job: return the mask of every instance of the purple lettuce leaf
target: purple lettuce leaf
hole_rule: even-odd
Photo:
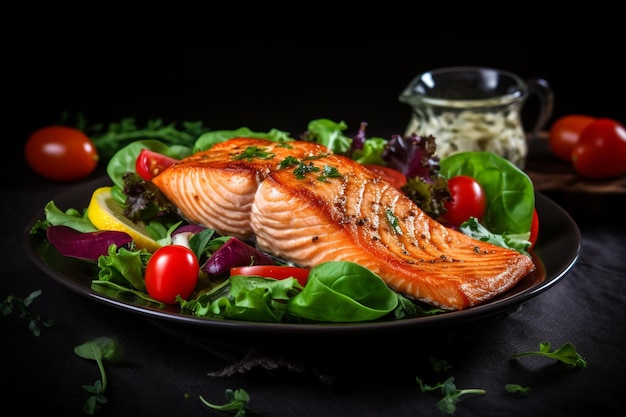
[[[124,232],[114,231],[98,231],[83,233],[66,226],[49,226],[47,229],[47,239],[57,250],[61,254],[68,257],[72,257],[87,260],[97,261],[100,256],[108,254],[108,249],[111,244],[115,244],[118,248],[129,244],[132,240],[131,236]]]
[[[215,276],[228,274],[231,267],[254,265],[269,265],[274,264],[273,259],[252,246],[234,237],[231,238],[212,254],[206,262],[202,265],[201,269],[206,272],[211,276]]]

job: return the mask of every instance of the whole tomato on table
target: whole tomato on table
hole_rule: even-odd
[[[588,125],[581,131],[580,136],[573,148],[571,158],[574,168],[580,175],[593,179],[606,179],[616,177],[626,173],[626,127],[617,121],[609,118],[599,118]]]
[[[568,162],[571,161],[573,149],[579,139],[583,129],[597,119],[589,115],[575,114],[571,114],[559,118],[553,123],[549,131],[549,146],[552,152],[559,158]]]
[[[46,178],[57,181],[75,181],[84,178],[93,172],[97,166],[99,158],[98,152],[93,142],[85,133],[78,129],[66,126],[46,126],[35,131],[28,138],[25,147],[25,157],[30,167],[37,173]]]

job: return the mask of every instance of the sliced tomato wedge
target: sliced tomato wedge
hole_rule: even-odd
[[[407,180],[405,175],[399,171],[385,166],[370,164],[364,164],[365,167],[393,185],[395,187],[399,189],[406,184]]]
[[[299,267],[272,265],[253,265],[251,266],[246,266],[234,267],[230,269],[230,275],[259,276],[267,278],[271,278],[280,280],[291,277],[295,278],[302,286],[306,285],[309,273],[309,269]]]
[[[142,149],[136,160],[135,170],[140,177],[146,181],[150,181],[164,170],[178,161],[177,159],[164,155],[148,149]]]

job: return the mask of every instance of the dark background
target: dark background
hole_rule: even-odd
[[[29,133],[35,128],[58,121],[63,110],[73,114],[82,113],[89,123],[106,123],[132,116],[140,122],[161,117],[165,122],[200,121],[211,130],[232,129],[244,126],[260,131],[277,128],[296,135],[304,131],[310,120],[326,117],[347,122],[349,131],[357,131],[360,122],[367,121],[370,134],[403,133],[410,117],[410,108],[397,97],[419,72],[444,66],[475,65],[501,68],[517,73],[524,79],[543,78],[552,85],[556,100],[552,121],[565,114],[580,113],[626,120],[624,101],[626,91],[611,39],[599,36],[583,39],[570,34],[555,38],[504,31],[499,33],[479,31],[439,33],[419,32],[408,33],[370,32],[343,36],[284,32],[279,33],[257,32],[224,32],[164,39],[149,36],[91,39],[75,33],[65,37],[52,33],[8,46],[6,89],[8,93],[9,123],[13,131],[11,141],[19,153]],[[530,130],[535,112],[535,101],[531,96],[523,113],[526,128]]]
[[[98,376],[95,364],[77,359],[71,348],[101,335],[119,339],[128,355],[124,364],[107,366],[109,378],[108,404],[101,415],[228,415],[202,406],[198,394],[217,404],[223,401],[225,389],[246,389],[263,416],[443,415],[435,408],[437,396],[418,393],[414,376],[430,377],[430,356],[451,361],[458,388],[488,388],[488,397],[463,400],[455,416],[561,416],[586,415],[593,409],[600,415],[616,415],[623,410],[625,348],[624,229],[617,222],[623,218],[624,199],[574,192],[567,209],[602,201],[592,216],[575,212],[581,230],[583,251],[577,265],[562,282],[510,313],[438,333],[417,332],[372,340],[323,339],[321,351],[344,351],[348,361],[341,355],[310,359],[337,380],[336,385],[322,383],[318,369],[297,372],[256,370],[229,378],[208,377],[207,372],[223,369],[232,360],[195,343],[194,334],[169,334],[136,315],[94,301],[60,285],[37,267],[21,245],[25,228],[48,201],[80,184],[57,184],[36,176],[24,163],[23,146],[30,132],[57,121],[63,111],[83,114],[90,123],[108,123],[132,116],[141,122],[159,117],[168,122],[201,121],[210,129],[233,129],[244,126],[260,131],[275,128],[301,134],[310,120],[323,117],[345,121],[353,132],[365,120],[371,134],[403,133],[411,112],[397,97],[420,71],[451,65],[493,66],[515,72],[525,79],[540,77],[551,83],[556,99],[553,120],[570,112],[610,117],[626,123],[622,58],[613,45],[614,38],[588,37],[590,30],[582,27],[550,37],[502,31],[379,33],[355,25],[348,36],[294,33],[228,32],[164,39],[151,37],[170,29],[159,26],[140,37],[93,39],[81,30],[64,37],[55,32],[5,41],[3,66],[4,132],[3,146],[5,187],[0,214],[2,227],[0,275],[0,294],[22,297],[39,288],[44,292],[32,305],[34,312],[59,322],[36,339],[29,333],[25,321],[13,316],[0,318],[1,372],[9,387],[0,396],[6,415],[40,415],[55,411],[78,416],[85,396],[80,384],[91,384]],[[580,371],[537,359],[511,365],[510,354],[535,348],[545,339],[557,347],[570,340],[589,361],[588,369]],[[508,395],[501,390],[504,381],[533,386],[528,398]],[[271,341],[289,350],[303,341],[281,334]],[[267,343],[272,336],[250,335],[246,343]],[[532,98],[525,110],[526,121],[533,118]],[[221,342],[217,334],[201,335]],[[237,358],[238,348],[226,351]],[[102,167],[93,175],[104,176]]]

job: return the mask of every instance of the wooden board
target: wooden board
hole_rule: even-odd
[[[536,139],[529,139],[529,150],[525,170],[532,180],[537,191],[553,191],[576,192],[592,194],[626,194],[626,174],[614,179],[600,180],[596,180],[586,179],[580,176],[574,169],[572,164],[558,158],[553,154],[549,148],[546,131]]]

